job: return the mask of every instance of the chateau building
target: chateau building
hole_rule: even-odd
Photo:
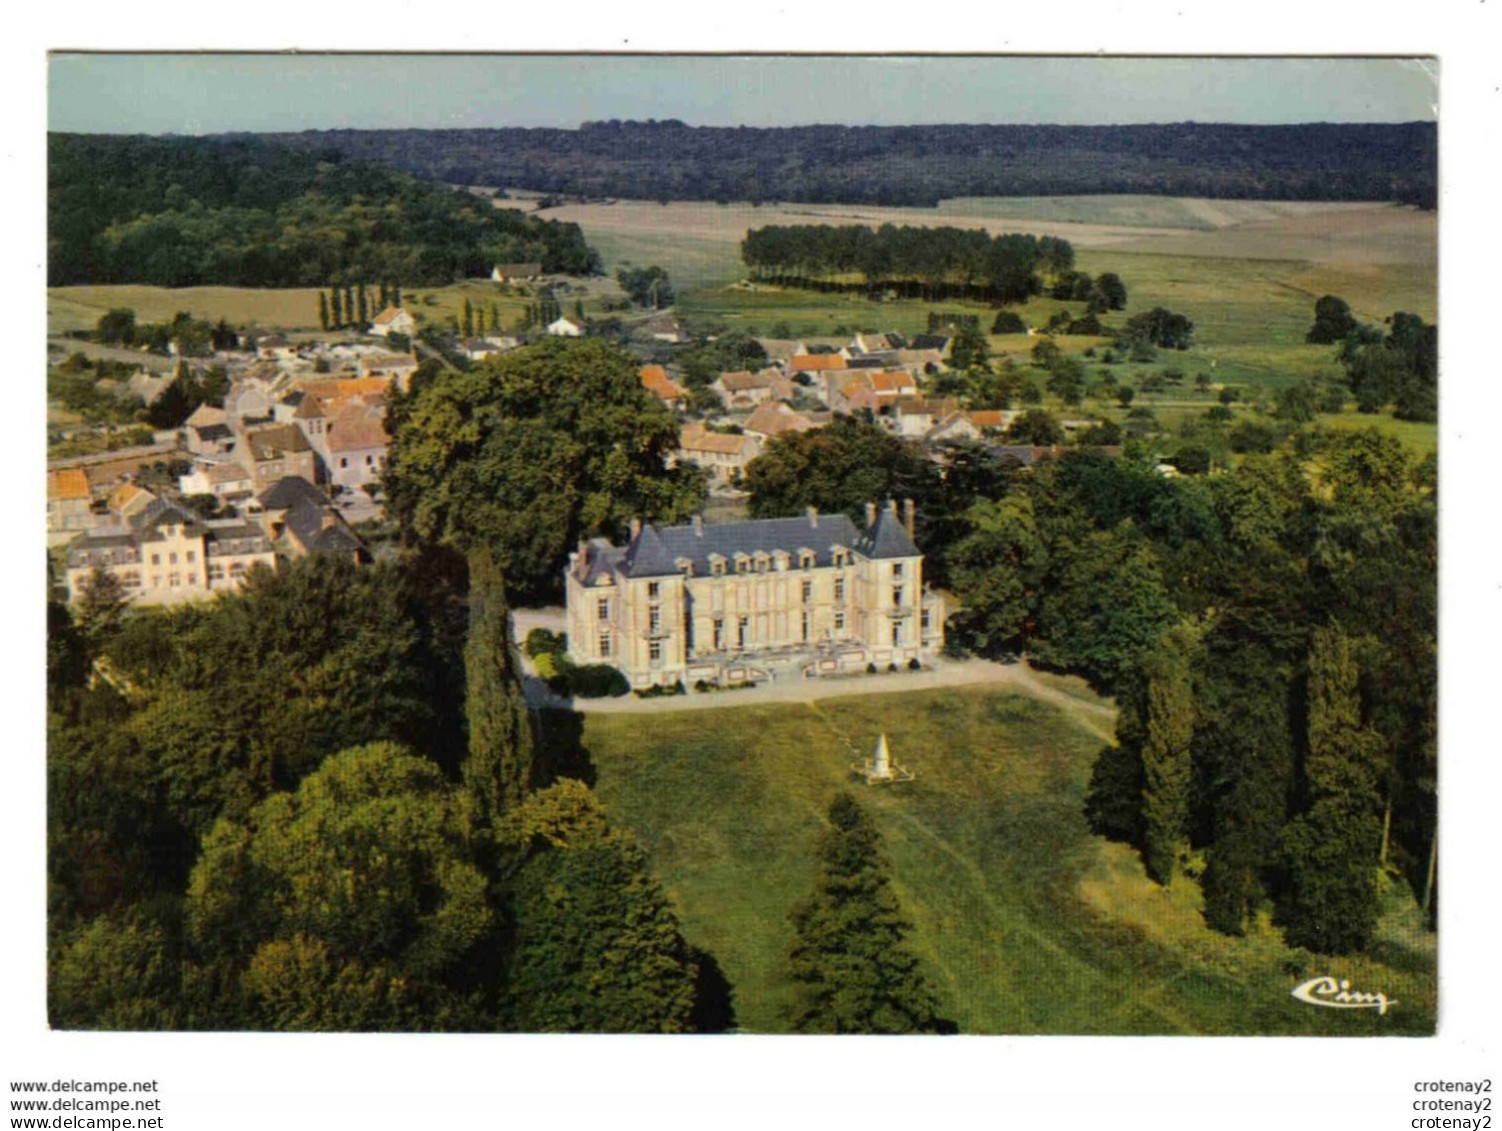
[[[618,667],[636,688],[682,681],[732,682],[788,675],[820,675],[922,660],[942,647],[944,610],[940,596],[923,588],[923,556],[912,541],[913,506],[909,500],[903,515],[892,501],[884,509],[868,503],[864,527],[843,514],[821,515],[811,507],[805,516],[718,524],[693,523],[663,528],[634,522],[629,543],[619,547],[602,538],[582,543],[570,559],[566,574],[568,636],[571,659],[580,664],[606,663]]]

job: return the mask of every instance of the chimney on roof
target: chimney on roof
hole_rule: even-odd
[[[633,543],[640,536],[642,525],[641,520],[639,516],[633,516],[630,522],[630,539]]]
[[[866,525],[868,529],[875,527],[877,516],[877,505],[873,502],[866,502],[865,507]]]
[[[806,511],[810,527],[817,528],[819,512],[817,507],[813,506],[807,506]]]
[[[906,498],[903,503],[904,511],[904,524],[910,538],[915,537],[915,524],[916,510],[915,501],[911,498]]]
[[[696,513],[692,518],[692,526],[696,537],[702,538],[704,534],[704,524],[702,515]]]

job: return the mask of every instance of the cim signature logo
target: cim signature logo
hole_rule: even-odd
[[[1399,1003],[1389,1000],[1385,994],[1380,992],[1372,993],[1352,990],[1349,980],[1338,980],[1326,974],[1306,981],[1291,991],[1291,996],[1308,1004],[1329,1008],[1344,1009],[1376,1009],[1381,1016],[1391,1007]]]

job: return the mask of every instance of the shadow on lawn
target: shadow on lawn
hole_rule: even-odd
[[[543,789],[565,778],[579,780],[592,788],[596,783],[597,772],[588,748],[583,744],[584,716],[581,712],[557,708],[543,708],[537,712],[537,740],[533,771],[533,788]]]

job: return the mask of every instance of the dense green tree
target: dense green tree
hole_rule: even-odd
[[[48,141],[49,283],[135,283],[174,287],[215,284],[251,287],[322,287],[338,280],[405,277],[435,286],[487,272],[495,262],[539,260],[548,271],[585,275],[598,270],[599,258],[585,243],[578,226],[493,207],[466,192],[414,179],[386,165],[340,160],[323,147],[311,153],[260,138],[167,138],[53,134]],[[347,301],[342,307],[345,321],[354,322],[357,307]]]
[[[1093,531],[1071,546],[1051,545],[1051,569],[1040,606],[1032,653],[1045,662],[1075,670],[1101,686],[1111,688],[1143,657],[1175,619],[1175,610],[1167,592],[1157,555],[1151,545],[1126,522],[1114,529]]]
[[[638,305],[660,310],[672,305],[676,298],[667,271],[654,265],[641,268],[624,267],[617,272],[617,280],[630,299]]]
[[[1040,585],[1047,566],[1047,555],[1036,528],[1031,497],[1021,494],[1010,494],[1000,500],[978,500],[966,514],[968,533],[952,548],[952,582],[962,605],[951,624],[967,646],[983,656],[994,658],[1023,651],[1035,627]]]
[[[1127,320],[1123,332],[1123,337],[1127,343],[1137,342],[1159,348],[1184,350],[1192,343],[1194,326],[1186,316],[1174,313],[1162,307],[1155,307],[1151,311],[1133,316]]]
[[[129,601],[124,586],[116,575],[101,566],[95,566],[80,584],[75,610],[74,620],[86,651],[92,659],[101,655],[109,642],[120,630]]]
[[[954,1028],[939,1017],[937,998],[906,940],[911,929],[891,888],[890,869],[874,822],[847,793],[836,795],[828,810],[829,828],[822,834],[817,851],[818,870],[813,894],[790,913],[796,936],[789,960],[796,993],[791,1020],[795,1032],[855,1034],[945,1032]]]
[[[1062,426],[1053,415],[1042,409],[1029,409],[1016,418],[1007,429],[1005,437],[1008,443],[1041,446],[1050,446],[1062,443],[1065,437]]]
[[[1012,311],[1002,309],[996,316],[991,328],[991,333],[996,335],[1009,334],[1023,334],[1027,332],[1028,326],[1019,315]]]
[[[172,623],[173,646],[166,670],[132,667],[122,672],[142,689],[141,701],[126,727],[159,764],[172,813],[186,826],[201,835],[224,810],[238,815],[274,790],[292,788],[326,756],[351,745],[388,738],[421,744],[435,758],[454,767],[461,744],[452,721],[460,717],[459,632],[449,629],[452,612],[443,606],[446,584],[437,569],[424,578],[399,563],[361,568],[346,558],[314,554],[276,572],[257,568],[248,575],[243,590],[210,606],[182,611]]]
[[[53,1029],[150,1030],[172,1030],[179,1027],[178,997],[180,980],[170,940],[158,925],[101,915],[65,935],[51,950],[48,983],[48,1012]]]
[[[403,407],[391,444],[384,480],[388,513],[397,519],[409,539],[464,548],[481,543],[490,547],[512,593],[557,593],[567,553],[585,535],[624,536],[633,517],[660,522],[682,521],[700,508],[705,497],[704,476],[696,467],[666,468],[664,460],[677,446],[677,426],[672,414],[641,386],[634,358],[598,340],[550,340],[475,366],[467,373],[443,372],[417,391]]]
[[[1142,755],[1144,776],[1142,811],[1145,862],[1150,876],[1167,887],[1188,844],[1191,771],[1191,749],[1195,720],[1188,651],[1191,641],[1189,632],[1182,630],[1166,634],[1158,646],[1143,661],[1142,670],[1147,682],[1147,713]]]
[[[538,793],[510,815],[503,832],[518,862],[508,883],[514,928],[507,971],[506,1026],[532,1032],[686,1032],[693,1027],[697,968],[665,893],[651,876],[644,855],[629,835],[611,828],[595,797],[581,782],[566,780]]]
[[[1287,828],[1284,847],[1289,874],[1289,893],[1280,914],[1289,943],[1323,953],[1343,953],[1364,948],[1375,930],[1378,911],[1377,872],[1381,841],[1381,741],[1363,720],[1359,694],[1359,675],[1348,639],[1337,627],[1318,628],[1313,634],[1308,665],[1308,742],[1302,775],[1310,807]]]
[[[943,491],[939,470],[917,444],[899,439],[872,422],[854,417],[837,416],[826,428],[801,432],[787,432],[773,439],[746,468],[745,483],[750,495],[749,509],[753,517],[762,518],[800,514],[810,505],[827,512],[844,512],[863,525],[865,503],[911,498],[917,502],[920,522],[926,521],[928,503]],[[919,547],[927,542],[920,527]]]
[[[472,1025],[471,981],[477,959],[496,944],[497,919],[487,896],[487,879],[474,863],[467,843],[465,802],[434,764],[389,743],[373,743],[331,756],[293,792],[279,792],[258,803],[239,820],[221,819],[209,833],[188,885],[187,926],[190,943],[201,961],[225,961],[238,970],[258,1025],[300,1027],[440,1028]],[[405,1009],[408,993],[422,1009]]]
[[[533,744],[532,724],[512,652],[509,608],[505,599],[504,584],[489,549],[481,545],[469,551],[469,629],[465,647],[466,694],[465,709],[468,732],[468,750],[462,769],[464,783],[474,803],[474,814],[481,829],[490,827],[499,815],[521,803],[531,789]]]
[[[1209,656],[1198,682],[1195,757],[1206,794],[1207,817],[1211,831],[1203,880],[1206,922],[1215,930],[1232,935],[1244,934],[1268,896],[1270,876],[1281,860],[1281,830],[1286,820],[1292,788],[1292,740],[1289,717],[1287,673],[1264,646],[1236,642],[1232,631],[1222,628],[1207,649]]]
[[[1357,322],[1348,303],[1337,296],[1326,295],[1316,300],[1314,322],[1304,340],[1313,344],[1332,344],[1344,341],[1356,328]]]
[[[115,344],[128,346],[135,344],[137,331],[135,311],[127,308],[112,309],[98,319],[95,331],[95,340],[105,344]]]
[[[1082,400],[1085,384],[1085,366],[1078,358],[1061,354],[1049,367],[1049,375],[1045,385],[1048,391],[1059,397],[1064,404],[1076,407]]]
[[[974,324],[964,324],[958,330],[951,344],[950,364],[953,368],[964,370],[985,365],[989,349],[985,335]]]
[[[1126,308],[1128,296],[1127,290],[1120,276],[1112,271],[1100,275],[1095,282],[1096,289],[1104,300],[1106,308],[1110,310],[1120,310]]]

